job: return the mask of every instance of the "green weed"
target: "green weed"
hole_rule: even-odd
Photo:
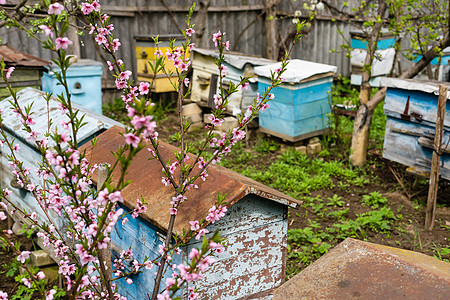
[[[363,195],[363,201],[365,205],[369,206],[374,209],[385,206],[388,202],[388,200],[384,197],[383,197],[381,193],[377,191],[376,191],[374,192],[373,192],[368,195]]]

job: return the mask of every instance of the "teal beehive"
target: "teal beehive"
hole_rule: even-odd
[[[98,114],[102,114],[102,91],[101,87],[102,63],[93,60],[81,59],[69,66],[67,76],[68,86],[72,101]],[[46,92],[52,92],[54,95],[65,94],[65,90],[63,86],[61,86],[56,78],[56,74],[61,72],[60,68],[52,64],[48,69],[48,73],[44,73],[42,80],[42,90]]]
[[[328,118],[327,114],[331,112],[331,107],[328,96],[333,82],[333,77],[338,67],[301,60],[290,60],[285,73],[283,73],[284,83],[270,91],[275,95],[275,99],[269,102],[270,108],[259,114],[259,124],[261,131],[294,142],[325,133],[328,129]],[[263,95],[266,89],[272,85],[269,78],[271,73],[282,65],[278,63],[268,66],[256,67],[255,72],[258,76],[258,92]]]

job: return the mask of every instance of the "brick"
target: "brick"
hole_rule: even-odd
[[[314,137],[314,138],[309,139],[308,144],[311,144],[320,143],[320,139],[318,137]]]
[[[58,279],[59,275],[58,270],[59,272],[59,267],[57,266],[53,266],[49,267],[43,268],[40,270],[43,271],[45,275],[45,277],[49,283],[56,281]]]
[[[55,263],[48,253],[42,250],[36,250],[38,251],[33,251],[30,256],[30,257],[32,264],[39,267],[51,265]]]
[[[322,147],[320,143],[316,143],[312,144],[308,144],[306,148],[306,153],[309,155],[313,155],[318,153],[322,151]]]

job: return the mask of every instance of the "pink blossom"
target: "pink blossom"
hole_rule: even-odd
[[[132,73],[131,71],[127,70],[122,72],[119,75],[119,79],[123,81],[126,80],[128,80],[130,77]]]
[[[198,233],[195,237],[196,240],[198,240],[204,236],[205,234],[209,233],[209,230],[208,230],[204,228],[200,229]]]
[[[269,104],[267,103],[262,105],[261,106],[261,110],[260,108],[261,112],[263,112],[267,109],[269,108]]]
[[[145,95],[149,93],[149,89],[150,85],[148,82],[141,82],[139,86],[140,95]]]
[[[43,29],[43,31],[45,35],[50,37],[53,38],[53,32],[51,28],[52,27],[49,27],[45,25],[40,25],[39,27],[42,31]]]
[[[0,291],[0,300],[8,300],[8,294],[6,292]],[[1,0],[0,0],[0,4],[4,4],[5,4],[5,0]],[[3,3],[1,2],[3,1]]]
[[[57,2],[54,3],[49,5],[48,14],[52,14],[57,15],[62,14],[60,13],[64,10],[64,6]]]
[[[195,43],[192,43],[188,45],[189,51],[192,51],[194,49],[195,45]]]
[[[24,284],[26,286],[29,288],[31,288],[31,283],[30,279],[26,278],[22,278],[21,280]]]
[[[40,271],[36,274],[37,279],[40,280],[45,278],[45,276],[44,272]]]
[[[137,148],[139,144],[140,140],[140,138],[131,133],[129,133],[124,135],[125,137],[125,142],[135,148]]]
[[[169,212],[170,212],[171,215],[176,215],[177,213],[177,209],[175,208],[170,208]]]
[[[249,83],[248,82],[244,82],[242,85],[242,89],[244,90],[248,89],[249,85]]]
[[[114,39],[112,42],[112,51],[118,51],[118,50],[121,45],[121,41],[120,43],[119,39]]]
[[[2,221],[7,219],[7,217],[3,211],[0,211],[0,220]]]
[[[131,285],[133,283],[132,279],[128,278],[126,280],[127,284]]]
[[[189,78],[186,77],[183,82],[185,83],[183,84],[187,87],[188,87],[190,82]]]
[[[195,32],[192,28],[188,28],[187,30],[186,28],[186,35],[188,36],[192,36],[193,32],[194,34]]]
[[[154,52],[154,55],[158,58],[162,57],[163,55],[162,51],[158,49]]]
[[[25,263],[26,259],[28,259],[31,252],[29,251],[22,251],[21,254],[18,255],[16,259],[22,263],[22,264]]]
[[[6,75],[5,75],[8,80],[10,78],[12,73],[14,72],[15,68],[16,67],[11,67],[7,69]]]
[[[114,64],[109,61],[107,61],[108,69],[111,71],[113,71],[114,67]]]
[[[224,120],[219,118],[217,118],[212,114],[211,114],[208,119],[210,120],[212,125],[217,126],[221,126]]]
[[[225,33],[222,34],[221,31],[217,31],[219,32],[213,34],[213,39],[212,39],[215,45],[216,48],[218,45],[218,40],[221,40],[223,36]]]
[[[199,225],[199,221],[195,220],[196,221],[189,221],[189,222],[191,226],[191,231],[195,231],[199,229],[200,227]]]
[[[87,2],[83,2],[85,3],[82,3],[81,11],[82,11],[84,15],[87,15],[91,13],[94,9],[93,5]]]
[[[55,42],[56,43],[56,47],[55,45],[56,50],[62,49],[65,50],[69,47],[68,46],[73,44],[73,42],[66,37],[58,37]]]
[[[54,295],[56,294],[56,290],[54,289],[52,289],[46,293],[46,300],[53,300]]]

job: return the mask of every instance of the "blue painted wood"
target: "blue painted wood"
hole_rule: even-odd
[[[259,113],[259,123],[260,127],[291,137],[295,139],[301,136],[318,131],[323,130],[329,127],[329,120],[328,115],[331,111],[331,107],[328,96],[331,91],[332,81],[332,76],[324,78],[318,79],[296,84],[284,84],[271,90],[275,94],[275,98],[269,102],[269,109]],[[258,92],[262,95],[271,84],[262,77],[258,84]]]
[[[102,114],[102,96],[101,85],[102,63],[90,60],[80,60],[69,67],[67,74],[68,85],[70,90],[71,98],[74,102],[98,114]],[[49,69],[49,73],[44,73],[42,80],[42,90],[46,92],[51,92],[56,95],[65,94],[64,88],[60,85],[56,79],[55,73],[61,72],[59,68],[55,66],[51,66]]]
[[[437,110],[438,96],[432,93],[428,93],[420,91],[388,87],[383,110],[388,117],[386,127],[383,154],[384,158],[409,166],[425,170],[430,170],[432,156],[433,152],[430,147],[419,144],[419,138],[426,138],[434,144],[435,128]],[[440,175],[444,178],[450,180],[450,153],[443,153],[441,157]],[[450,141],[450,104],[447,102],[444,123],[443,146],[447,145]],[[401,116],[404,112],[408,96],[410,97],[409,110],[409,114],[414,113],[422,115],[422,121],[412,117],[411,120],[402,120]]]
[[[285,256],[287,225],[287,206],[254,195],[248,195],[230,208],[225,216],[217,222],[206,227],[211,232],[206,236],[211,236],[216,230],[220,230],[223,237],[228,240],[228,247],[224,252],[216,256],[216,261],[206,273],[204,279],[195,283],[202,299],[238,299],[261,292],[268,291],[282,284],[284,277]],[[163,240],[156,227],[140,217],[133,219],[127,214],[128,222],[124,225],[117,223],[111,235],[113,248],[123,250],[131,248],[136,258],[141,261],[146,255],[152,259],[158,257],[159,245],[163,245]],[[124,279],[116,281],[120,292],[130,299],[147,299],[147,294],[153,289],[156,269],[155,268],[130,277],[135,284],[129,286]],[[186,262],[186,255],[192,248],[201,246],[201,241],[191,239],[182,249],[181,255],[174,257],[174,263]],[[168,270],[164,278],[171,277],[172,270]],[[114,251],[112,259],[119,254]],[[187,291],[186,287],[179,295]],[[129,211],[126,207],[121,206],[124,210]]]
[[[124,226],[121,221],[117,223],[111,234],[112,248],[112,261],[119,256],[121,251],[129,249],[133,250],[134,258],[141,263],[147,257],[151,260],[156,259],[159,255],[159,246],[164,244],[164,234],[159,231],[156,227],[140,217],[134,219],[128,214],[125,218],[129,220]],[[155,276],[154,274],[157,270],[157,266],[149,270],[144,269],[141,273],[135,274],[129,277],[134,281],[132,285],[127,284],[125,278],[115,281],[118,287],[120,294],[125,296],[129,299],[148,299],[147,294],[151,294],[153,290]],[[175,255],[173,258],[173,263],[178,264],[183,260],[182,255]],[[168,269],[165,275],[165,279],[171,277],[173,272],[171,269]],[[132,260],[128,262],[130,270],[134,269],[132,268]],[[126,212],[131,211],[124,206],[120,206]],[[160,290],[165,287],[163,283]],[[181,295],[182,291],[181,292],[177,295]]]
[[[389,48],[393,48],[395,44],[395,38],[380,38],[380,39],[377,43],[377,48],[380,50],[388,49]],[[351,48],[356,49],[367,49],[367,41],[355,38],[351,38]]]

